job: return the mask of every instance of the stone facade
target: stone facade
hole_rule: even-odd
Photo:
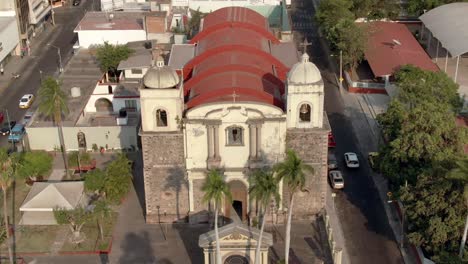
[[[328,144],[328,134],[330,127],[325,113],[324,116],[324,121],[322,129],[313,128],[309,129],[288,129],[287,133],[286,142],[287,148],[295,151],[299,157],[306,163],[310,165],[314,168],[315,173],[311,175],[307,175],[305,187],[304,191],[299,191],[294,195],[293,216],[294,219],[310,219],[322,209],[325,207],[325,199],[327,184],[327,166]],[[287,186],[283,184],[283,207],[286,208],[289,206],[290,193]]]
[[[184,154],[184,141],[182,132],[153,132],[149,133],[140,133],[142,139],[143,151],[146,215],[148,223],[169,222],[184,220],[188,215],[189,210],[188,191],[188,183],[186,176]]]

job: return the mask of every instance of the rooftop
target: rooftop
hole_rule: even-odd
[[[143,22],[144,16],[151,14],[148,12],[126,12],[123,11],[119,12],[87,12],[77,26],[74,31],[95,30],[144,30]]]
[[[6,29],[7,26],[11,23],[12,23],[16,21],[15,17],[0,17],[0,32],[1,32]]]
[[[379,22],[362,23],[362,26],[367,27],[366,29],[369,35],[365,57],[369,64],[375,77],[381,77],[387,75],[393,75],[402,65],[410,64],[425,70],[436,71],[440,70],[433,62],[405,25],[392,22]]]
[[[266,18],[252,10],[241,7],[228,7],[216,10],[205,17],[201,26],[202,30],[190,42],[196,45],[194,52],[188,47],[174,48],[171,56],[178,56],[174,59],[170,58],[170,64],[179,66],[184,63],[183,74],[186,81],[184,85],[184,91],[188,99],[185,103],[188,109],[202,104],[215,102],[232,101],[235,95],[237,101],[265,103],[283,108],[281,96],[284,92],[284,83],[287,73],[292,65],[298,61],[298,53],[293,43],[282,43],[270,32]],[[184,51],[186,57],[182,58],[175,54],[179,50]]]

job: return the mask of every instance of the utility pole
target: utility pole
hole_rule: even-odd
[[[9,133],[11,136],[11,129],[10,120],[9,116],[8,109],[5,109],[6,117],[7,115],[7,120],[9,127]]]
[[[340,75],[339,79],[340,87],[340,92],[341,90],[343,87],[342,88],[343,76],[342,77],[343,69],[343,65],[342,54],[342,50],[340,50]]]
[[[51,9],[51,15],[52,23],[55,27],[55,13],[53,9],[53,7],[52,0],[49,0],[49,2]]]

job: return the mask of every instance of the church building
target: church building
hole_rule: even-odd
[[[272,33],[265,18],[254,11],[241,7],[227,7],[208,14],[202,21],[201,30],[191,42],[180,47],[191,52],[182,52],[174,45],[168,61],[180,61],[180,67],[166,65],[164,57],[156,56],[155,65],[145,74],[140,92],[142,125],[140,133],[143,153],[146,218],[148,223],[183,221],[198,222],[205,221],[209,205],[203,201],[202,188],[208,169],[220,168],[232,193],[232,201],[226,204],[221,213],[228,217],[234,209],[243,221],[256,215],[255,201],[249,199],[249,176],[252,170],[272,166],[283,160],[287,149],[293,149],[301,159],[315,168],[315,174],[307,175],[306,188],[296,195],[293,216],[297,219],[308,219],[324,207],[327,179],[327,148],[329,125],[324,108],[324,85],[318,68],[310,62],[308,54],[299,54],[294,44],[290,42],[281,42]],[[280,184],[282,202],[274,212],[279,216],[283,216],[287,210],[289,195],[286,185]]]

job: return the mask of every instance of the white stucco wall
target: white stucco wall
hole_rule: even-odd
[[[142,29],[140,30],[79,30],[75,31],[78,35],[79,45],[83,48],[88,48],[92,45],[102,45],[106,41],[110,44],[127,44],[128,42],[141,41],[146,40],[146,31]]]
[[[183,101],[182,100],[182,89],[141,89],[140,92],[141,116],[142,120],[142,128],[144,132],[157,131],[161,132],[164,131],[175,131],[179,130],[178,125],[176,121],[176,117],[182,118]],[[156,111],[159,109],[166,110],[168,126],[164,127],[158,127],[156,123]]]
[[[323,82],[318,83],[309,85],[288,85],[287,90],[287,113],[288,117],[287,122],[288,128],[303,128],[322,127],[323,121],[324,98],[323,91]],[[299,116],[301,104],[308,104],[311,108],[311,122],[301,122]]]
[[[78,150],[77,134],[82,131],[85,135],[88,150],[92,150],[92,145],[95,143],[99,147],[105,147],[106,143],[109,149],[115,149],[130,148],[132,145],[137,147],[137,134],[136,127],[132,126],[108,126],[104,127],[63,127],[64,139],[67,151]],[[58,135],[58,131],[56,127],[27,127],[26,129],[30,147],[33,150],[41,150],[52,151],[56,147],[60,145]]]
[[[283,155],[285,146],[286,126],[284,119],[285,116],[281,109],[269,105],[244,103],[240,104],[209,104],[190,110],[187,114],[187,122],[185,126],[186,156],[186,165],[188,170],[196,168],[206,168],[208,153],[208,142],[206,126],[200,122],[192,123],[190,119],[206,120],[213,119],[222,121],[219,127],[219,152],[221,159],[221,163],[220,167],[231,168],[243,168],[248,164],[250,140],[249,131],[247,120],[252,119],[264,119],[261,129],[261,152],[266,164],[271,164],[280,160]],[[231,146],[227,145],[227,134],[226,129],[232,126],[243,127],[243,145],[239,146]],[[270,118],[283,118],[283,121],[279,120],[267,120]]]
[[[4,25],[0,30],[0,38],[2,50],[0,52],[0,62],[4,60],[5,57],[9,54],[15,49],[19,42],[19,35],[15,17],[1,17],[0,20],[1,21],[0,25]]]
[[[149,40],[156,40],[158,44],[159,43],[171,43],[171,41],[173,34],[172,32],[167,32],[165,33],[148,33],[147,38]]]
[[[126,69],[124,70],[124,74],[125,78],[138,79],[139,79],[143,78],[146,73],[148,69],[149,68],[141,68],[142,72],[141,74],[134,74],[132,73],[132,69]]]

